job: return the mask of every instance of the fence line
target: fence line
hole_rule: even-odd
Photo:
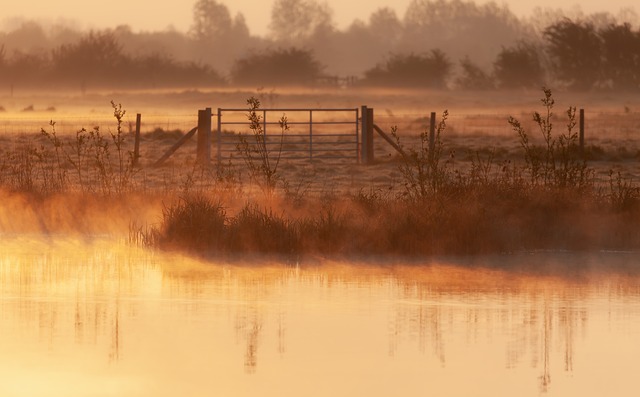
[[[640,112],[592,112],[587,107],[584,111],[585,139],[584,144],[588,145],[596,140],[609,139],[640,139]],[[514,132],[508,121],[510,114],[490,113],[456,114],[450,114],[446,124],[445,137],[466,136],[514,136]],[[395,125],[400,136],[414,136],[429,130],[430,121],[428,111],[421,115],[411,114],[392,116],[383,115],[375,117],[375,124],[387,132]],[[512,116],[518,119],[534,141],[541,138],[538,127],[532,119],[532,113],[520,113]],[[566,131],[567,118],[566,113],[558,111],[553,119],[553,133],[557,134]],[[437,113],[438,121],[441,115]],[[576,117],[579,122],[579,112]]]
[[[56,128],[59,133],[74,133],[82,127],[89,129],[98,126],[103,130],[115,127],[115,120],[111,115],[99,116],[73,116],[61,114],[47,114],[39,112],[30,112],[22,115],[0,113],[0,134],[39,133],[41,128],[48,128],[50,120],[56,121]],[[530,112],[514,114],[504,113],[450,113],[447,123],[447,134],[486,134],[490,135],[513,134],[507,121],[511,114],[533,131],[534,124]],[[640,137],[640,112],[608,111],[593,112],[585,108],[585,122],[588,135],[610,134],[614,137],[621,136],[631,138]],[[395,125],[400,134],[417,134],[429,128],[429,108],[423,113],[402,113],[390,116],[379,112],[375,114],[375,123],[386,130]],[[195,126],[196,120],[195,114],[156,114],[144,113],[141,126],[143,133],[152,131],[158,128],[168,131],[179,130],[185,133]],[[125,131],[135,131],[136,113],[127,112],[123,120]],[[555,125],[556,130],[564,129],[566,117],[563,110],[556,112]],[[246,122],[239,122],[236,127],[227,129],[234,132],[248,132],[248,129],[241,128]],[[241,115],[246,120],[247,109],[240,109]],[[437,118],[441,117],[438,111]]]
[[[24,115],[6,114],[0,113],[0,134],[26,134],[39,133],[41,129],[49,129],[50,120],[55,122],[56,130],[59,134],[67,135],[74,134],[82,128],[89,130],[97,126],[100,130],[105,132],[109,129],[115,129],[116,121],[112,115],[88,116],[78,116],[59,114],[47,114],[43,112],[32,112]],[[180,114],[169,115],[144,113],[141,127],[144,132],[150,132],[156,129],[161,129],[165,131],[173,131],[177,130],[188,131],[193,125],[194,115]],[[136,126],[136,113],[127,112],[123,118],[123,125],[124,131],[134,133]]]
[[[364,134],[361,117],[366,109],[373,111],[365,106],[361,108],[324,109],[320,108],[307,109],[289,108],[256,110],[262,117],[262,126],[265,132],[266,144],[270,147],[280,143],[279,118],[285,114],[290,129],[284,136],[282,151],[282,160],[345,159],[368,162],[373,161],[373,152],[368,149],[369,141],[373,144],[373,132]],[[89,129],[99,126],[103,132],[115,130],[116,120],[111,116],[88,116],[54,115],[37,112],[31,112],[19,115],[0,113],[0,134],[38,134],[42,128],[50,130],[49,121],[56,121],[56,131],[61,135],[74,133],[83,127]],[[584,136],[580,143],[587,146],[608,139],[640,140],[640,112],[624,111],[590,111],[586,109],[584,113]],[[218,161],[234,157],[241,133],[251,139],[247,109],[232,108],[226,109],[220,108],[218,113],[210,116],[218,117],[218,122],[211,127],[203,127],[215,133],[205,146],[216,151]],[[448,117],[444,139],[448,136],[516,136],[508,122],[509,113],[453,113]],[[140,126],[136,128],[136,113],[127,113],[124,118],[124,131],[133,134],[137,130],[143,135],[159,129],[183,135],[198,125],[195,115],[175,114],[155,114],[143,115]],[[392,126],[397,126],[400,137],[416,136],[432,127],[430,112],[414,113],[394,114],[390,112],[376,114],[371,131],[377,127],[378,134],[389,132]],[[541,137],[530,113],[521,112],[514,115],[529,133],[534,142]],[[567,118],[565,113],[558,110],[553,120],[555,134],[566,131]],[[198,155],[200,161],[209,162],[210,151],[208,155]],[[376,147],[387,143],[378,137]]]

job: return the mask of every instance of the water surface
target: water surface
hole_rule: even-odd
[[[394,396],[571,396],[637,396],[640,325],[640,255],[631,253],[537,253],[465,259],[444,258],[421,263],[388,263],[383,265],[329,262],[299,265],[206,263],[179,256],[143,251],[109,238],[80,241],[63,237],[3,236],[0,249],[0,396]]]

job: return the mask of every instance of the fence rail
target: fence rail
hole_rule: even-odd
[[[271,153],[278,153],[282,159],[291,160],[338,159],[353,159],[357,162],[359,158],[359,108],[274,108],[256,110],[257,114],[261,115],[260,122],[265,145]],[[224,127],[244,127],[248,130],[252,123],[247,118],[247,109],[233,108],[217,108],[217,117],[216,141],[217,149],[217,160],[221,161],[225,158],[232,159],[242,136],[250,141],[253,137],[232,131],[227,131]],[[281,122],[282,117],[286,117],[286,130]],[[272,132],[275,125],[276,131]]]
[[[267,147],[273,152],[281,150],[282,159],[311,161],[323,159],[340,160],[369,163],[374,161],[373,137],[376,132],[375,155],[387,155],[400,150],[392,148],[394,141],[387,135],[393,126],[398,126],[398,135],[404,138],[402,142],[412,142],[420,133],[433,130],[433,121],[428,112],[396,114],[389,112],[379,112],[373,121],[373,109],[364,106],[360,108],[288,108],[258,109]],[[159,130],[184,135],[184,131],[190,132],[171,148],[172,153],[197,132],[198,136],[198,160],[205,163],[210,161],[212,154],[219,161],[233,158],[238,160],[237,145],[241,136],[251,140],[247,108],[219,108],[216,115],[209,111],[197,124],[194,115],[176,114],[150,114],[139,120],[134,113],[127,113],[123,121],[123,130],[142,135],[142,141],[136,144],[145,143],[145,135]],[[115,128],[114,117],[94,115],[84,117],[42,112],[18,113],[0,113],[0,137],[15,134],[21,135],[38,134],[41,129],[50,130],[49,121],[54,120],[56,131],[61,135],[73,136],[81,128],[91,129],[98,125],[104,133]],[[640,141],[640,111],[600,111],[585,109],[583,117],[581,146],[597,145],[609,140],[623,140],[635,148],[633,141]],[[447,121],[444,139],[457,136],[466,137],[500,136],[517,138],[508,122],[509,113],[452,113]],[[529,133],[534,143],[541,138],[530,112],[514,113]],[[562,133],[566,128],[566,114],[558,110],[553,119],[555,133]],[[283,115],[287,117],[288,130],[282,133],[279,120]],[[171,155],[166,153],[161,158],[165,160]],[[211,123],[199,124],[207,118]],[[140,156],[136,147],[136,159]]]

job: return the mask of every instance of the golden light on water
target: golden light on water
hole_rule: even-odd
[[[635,358],[640,352],[634,337],[640,332],[640,281],[637,276],[589,271],[594,277],[507,271],[499,268],[519,262],[525,268],[539,261],[587,261],[579,255],[545,254],[508,257],[496,265],[496,257],[472,266],[454,258],[419,264],[326,263],[294,266],[206,263],[188,258],[138,250],[113,239],[78,240],[58,238],[54,242],[20,237],[3,239],[0,260],[0,298],[2,339],[0,343],[0,396],[52,396],[309,395],[448,395],[601,395],[615,385],[617,395],[631,395]],[[614,269],[637,258],[629,254],[602,254],[596,261]]]

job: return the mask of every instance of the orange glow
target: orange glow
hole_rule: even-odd
[[[538,395],[542,390],[552,395],[601,395],[603,378],[623,396],[634,380],[632,360],[640,353],[633,337],[640,331],[640,279],[614,272],[586,272],[580,277],[501,270],[495,266],[526,261],[537,264],[585,260],[578,255],[538,254],[525,257],[478,257],[473,264],[454,258],[411,264],[387,264],[324,262],[294,266],[210,263],[135,249],[112,240],[95,238],[90,241],[58,238],[51,242],[18,237],[3,239],[0,248],[0,332],[0,395],[5,396],[83,396],[264,395],[353,395],[386,396],[402,391],[402,395],[469,395],[481,389],[491,395]],[[635,261],[635,256],[611,253],[596,260],[604,268]]]

